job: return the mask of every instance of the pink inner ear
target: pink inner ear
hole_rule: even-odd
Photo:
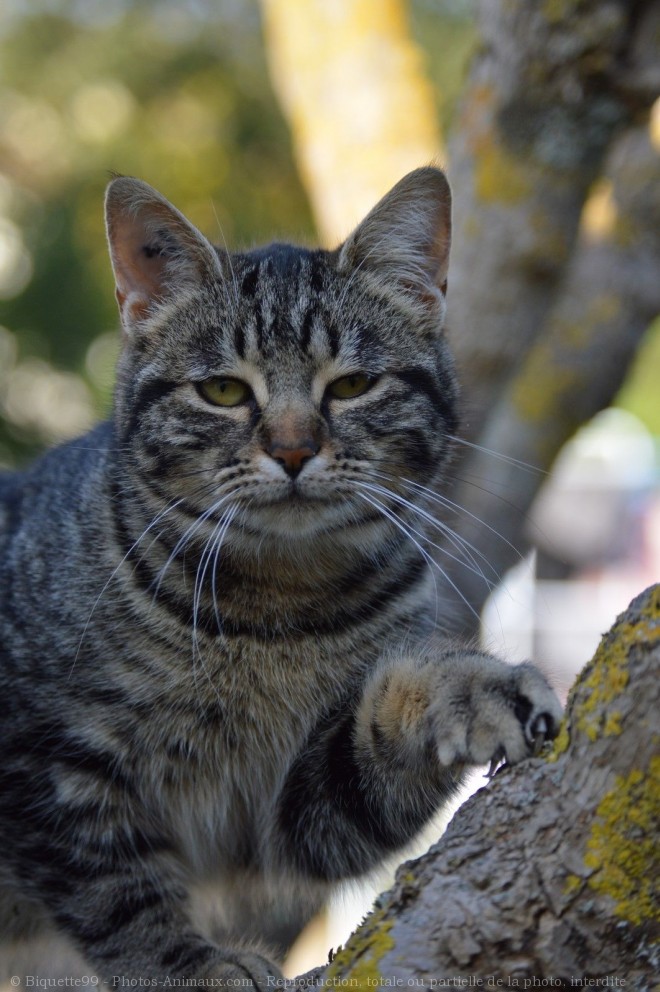
[[[149,317],[163,301],[181,289],[199,286],[205,278],[218,278],[222,276],[221,264],[213,248],[185,217],[148,185],[136,179],[118,177],[109,185],[106,197],[106,221],[108,238],[122,320],[125,330],[129,333],[131,323]]]
[[[161,250],[138,217],[123,217],[113,227],[111,241],[111,250],[116,282],[116,295],[123,317],[130,319],[139,319],[144,317],[153,303],[164,295],[166,272],[166,262]]]

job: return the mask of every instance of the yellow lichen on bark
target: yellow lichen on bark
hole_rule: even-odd
[[[496,202],[511,205],[528,198],[532,188],[530,177],[518,160],[507,153],[493,133],[489,141],[484,138],[475,151],[475,185],[477,194],[483,203]]]
[[[598,339],[601,329],[617,318],[620,311],[620,303],[614,295],[604,294],[589,302],[581,317],[570,321],[557,315],[551,325],[552,333],[536,341],[511,387],[511,402],[522,420],[533,423],[547,422],[551,424],[558,419],[559,411],[565,417],[570,415],[570,405],[562,403],[564,395],[572,395],[581,382],[586,382],[591,372],[591,366],[578,360],[581,354],[586,354]],[[574,356],[569,364],[566,358],[566,353]]]
[[[566,715],[546,760],[555,763],[570,747],[572,732],[576,731],[593,741],[601,737],[619,736],[622,732],[622,714],[616,706],[617,698],[627,691],[630,679],[629,666],[629,656],[632,649],[640,643],[651,647],[660,641],[660,584],[651,591],[648,603],[633,623],[621,617],[609,633],[603,637],[592,660],[585,667],[583,674],[570,693]]]
[[[336,984],[337,980],[350,979],[350,987],[356,989],[373,989],[383,977],[379,965],[380,960],[386,953],[394,948],[394,941],[390,933],[394,921],[384,919],[382,910],[375,910],[350,938],[345,947],[337,952],[327,972],[326,981],[330,984]]]
[[[572,718],[578,730],[593,741],[600,736],[615,736],[621,733],[621,714],[611,706],[627,688],[629,680],[629,653],[639,642],[652,646],[660,640],[660,586],[650,598],[650,603],[634,623],[620,621],[602,641],[579,684],[579,695],[572,710]]]
[[[569,18],[575,14],[576,0],[544,0],[542,11],[549,24],[559,23],[557,24],[565,23]]]
[[[467,90],[463,102],[460,126],[465,134],[474,159],[475,181],[475,191],[480,201],[486,204],[497,203],[512,205],[524,200],[531,194],[532,180],[525,163],[509,153],[501,142],[495,122],[497,93],[492,86],[479,82]]]
[[[596,892],[610,896],[615,902],[614,911],[616,915],[635,925],[653,921],[660,923],[660,856],[656,841],[657,826],[660,821],[660,756],[652,759],[648,771],[634,769],[626,778],[618,777],[614,788],[603,797],[596,811],[596,816],[588,841],[584,862],[594,873],[589,879],[588,885]]]
[[[409,36],[403,0],[292,0],[261,0],[272,81],[291,127],[297,161],[314,210],[321,237],[334,246],[394,183],[408,171],[437,159],[442,150],[432,89],[424,71],[421,52]]]
[[[568,748],[571,740],[566,717],[565,717],[561,724],[558,735],[552,743],[551,749],[546,756],[546,760],[551,763],[558,761],[560,757]]]

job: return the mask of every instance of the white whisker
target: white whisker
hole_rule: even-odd
[[[218,691],[206,667],[200,646],[198,632],[198,620],[205,577],[212,557],[214,557],[214,569],[217,562],[217,556],[229,526],[238,509],[237,504],[231,504],[217,523],[205,545],[197,567],[193,595],[192,655],[193,668],[197,659],[206,678],[219,700]],[[213,604],[219,632],[221,632],[221,623],[217,607],[214,588]]]
[[[411,534],[409,530],[397,516],[389,511],[376,499],[361,492],[357,492],[360,496],[368,501],[373,500],[372,505],[381,510],[413,543],[424,556],[428,564],[433,568],[437,569],[444,579],[453,589],[459,596],[478,622],[480,617],[458,587],[447,573],[419,543],[415,539]]]
[[[409,507],[446,535],[450,542],[457,550],[463,552],[480,575],[487,581],[477,560],[480,559],[493,574],[496,581],[500,578],[496,570],[482,552],[445,522],[438,519],[416,504],[410,502]],[[369,474],[390,482],[403,484],[415,496],[413,486],[423,489],[429,497],[453,513],[460,513],[462,508],[457,504],[445,505],[440,496],[432,491],[404,479],[373,471]]]
[[[476,522],[490,531],[497,537],[510,547],[522,561],[524,557],[518,549],[505,537],[494,528],[475,514],[456,503],[452,501],[447,497],[439,494],[420,484],[408,479],[402,479],[401,481],[417,490],[424,492],[431,499],[444,506],[464,514],[472,519]]]
[[[240,302],[240,296],[233,264],[232,259],[220,220],[214,203],[211,200],[211,204],[215,218],[223,243],[225,251],[225,256],[229,266],[232,282],[234,297],[234,303],[238,309]]]
[[[446,548],[432,541],[427,534],[414,528],[408,523],[413,533],[422,538],[432,547],[482,579],[491,590],[495,585],[488,579],[471,552],[480,553],[445,524],[434,517],[425,510],[396,493],[381,486],[359,483],[363,486],[367,486],[370,490],[391,498],[399,504],[430,524],[447,538],[456,551],[464,553],[465,559],[453,554]],[[481,555],[485,562],[490,566],[485,556]],[[496,580],[499,577],[493,568]]]
[[[447,438],[454,442],[501,460],[513,466],[533,473],[545,475],[549,474],[546,470],[539,467],[500,452],[488,448],[455,435],[447,434]]]
[[[69,681],[77,662],[84,639],[94,614],[103,596],[122,566],[138,546],[151,529],[183,502],[183,497],[172,502],[156,515],[149,524],[140,534],[113,570],[101,589],[93,604],[82,631],[68,677]]]
[[[435,563],[431,556],[426,551],[415,539],[400,519],[393,514],[378,500],[360,491],[356,494],[368,503],[388,519],[410,540],[420,553],[428,564],[432,567]],[[434,583],[436,607],[436,623],[437,625],[438,601],[438,596],[437,583],[432,570],[431,573]]]
[[[195,534],[212,515],[219,510],[222,505],[229,497],[224,495],[201,514],[197,518],[186,530],[177,542],[164,565],[159,571],[156,582],[153,598],[154,602],[157,598],[166,572],[172,562],[193,538]]]

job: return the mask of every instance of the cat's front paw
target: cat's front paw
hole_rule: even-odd
[[[459,763],[490,765],[489,776],[502,764],[513,764],[528,756],[539,752],[544,743],[557,735],[562,716],[562,707],[555,693],[537,668],[530,663],[510,667],[486,655],[474,654],[463,658],[462,663],[450,672],[438,673],[438,686],[429,706],[429,716],[439,759],[442,765],[449,766]]]

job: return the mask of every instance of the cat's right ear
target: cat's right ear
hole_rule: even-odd
[[[106,229],[116,285],[116,293],[124,332],[131,336],[156,311],[161,304],[210,277],[216,279],[222,276],[221,263],[215,250],[199,231],[172,205],[147,183],[128,177],[116,177],[108,186],[105,203]]]
[[[444,312],[451,233],[451,195],[447,179],[441,170],[430,166],[414,170],[397,183],[370,212],[338,250],[338,270],[345,272],[360,270],[384,290],[405,301],[417,311],[422,319],[429,316],[432,321]]]

